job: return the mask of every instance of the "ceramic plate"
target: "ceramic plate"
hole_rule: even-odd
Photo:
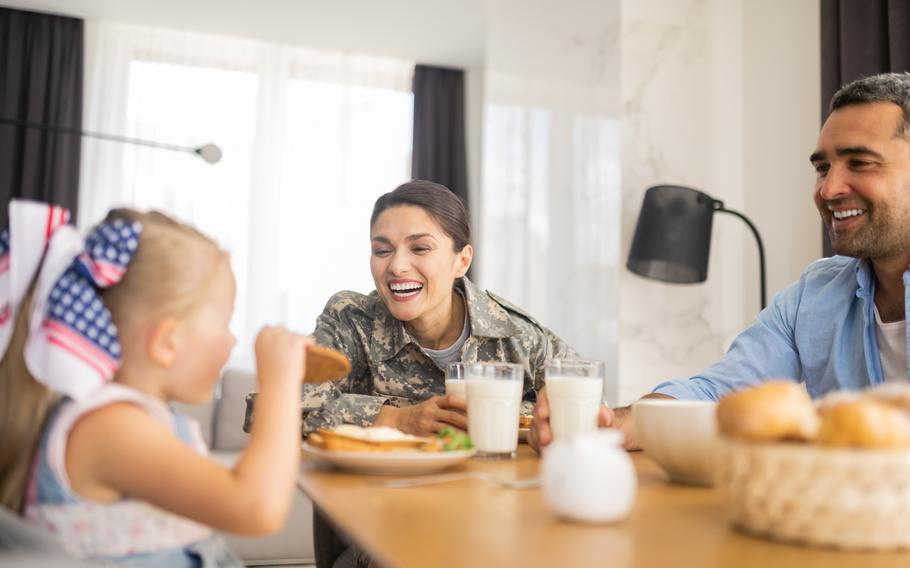
[[[303,443],[303,451],[321,461],[357,473],[383,475],[411,475],[435,472],[462,462],[474,455],[474,450],[464,451],[450,451],[430,452],[408,451],[386,452],[356,452],[328,451]]]

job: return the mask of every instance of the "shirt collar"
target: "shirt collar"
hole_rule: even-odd
[[[464,293],[470,328],[470,336],[497,338],[513,337],[521,332],[514,324],[508,312],[481,289],[464,277],[461,282],[456,284]],[[394,318],[376,292],[374,292],[376,304],[374,310],[374,324],[370,342],[370,358],[375,361],[383,361],[393,358],[411,342],[419,349],[419,344],[407,331],[402,322]]]
[[[871,263],[868,259],[858,259],[855,266],[856,276],[858,287],[856,294],[858,297],[867,296],[874,291],[874,284],[875,280],[874,273]],[[906,292],[910,294],[910,266],[903,272],[903,280]]]
[[[416,344],[404,327],[403,323],[393,317],[376,291],[372,293],[375,295],[374,322],[370,343],[370,360],[375,361],[384,361],[390,359],[399,353],[407,344],[412,342]]]
[[[871,262],[867,259],[857,259],[856,266],[855,264],[856,277],[858,288],[856,294],[857,297],[868,297],[872,292],[874,284],[874,274],[872,269]]]
[[[494,300],[490,295],[467,279],[463,277],[463,286],[471,327],[471,334],[475,336],[493,338],[503,338],[512,337],[520,334],[519,328],[514,324],[508,311],[499,303]]]

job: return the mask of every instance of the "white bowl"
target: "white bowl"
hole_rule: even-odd
[[[687,484],[709,486],[714,484],[717,454],[719,442],[716,423],[716,402],[657,399],[643,399],[633,404],[632,409],[636,437],[643,450],[668,473],[672,481]]]

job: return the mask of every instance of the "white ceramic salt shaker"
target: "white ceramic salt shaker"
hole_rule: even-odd
[[[634,502],[637,486],[635,470],[631,460],[626,451],[621,447],[623,436],[621,432],[611,429],[601,429],[596,432],[584,435],[569,441],[555,441],[544,450],[541,474],[544,494],[549,507],[556,515],[570,520],[591,523],[602,523],[620,520],[628,515]]]

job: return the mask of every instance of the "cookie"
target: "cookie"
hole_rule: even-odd
[[[351,364],[345,355],[336,350],[314,344],[308,344],[306,348],[307,352],[304,382],[309,383],[317,383],[339,379],[348,375],[351,370]]]

